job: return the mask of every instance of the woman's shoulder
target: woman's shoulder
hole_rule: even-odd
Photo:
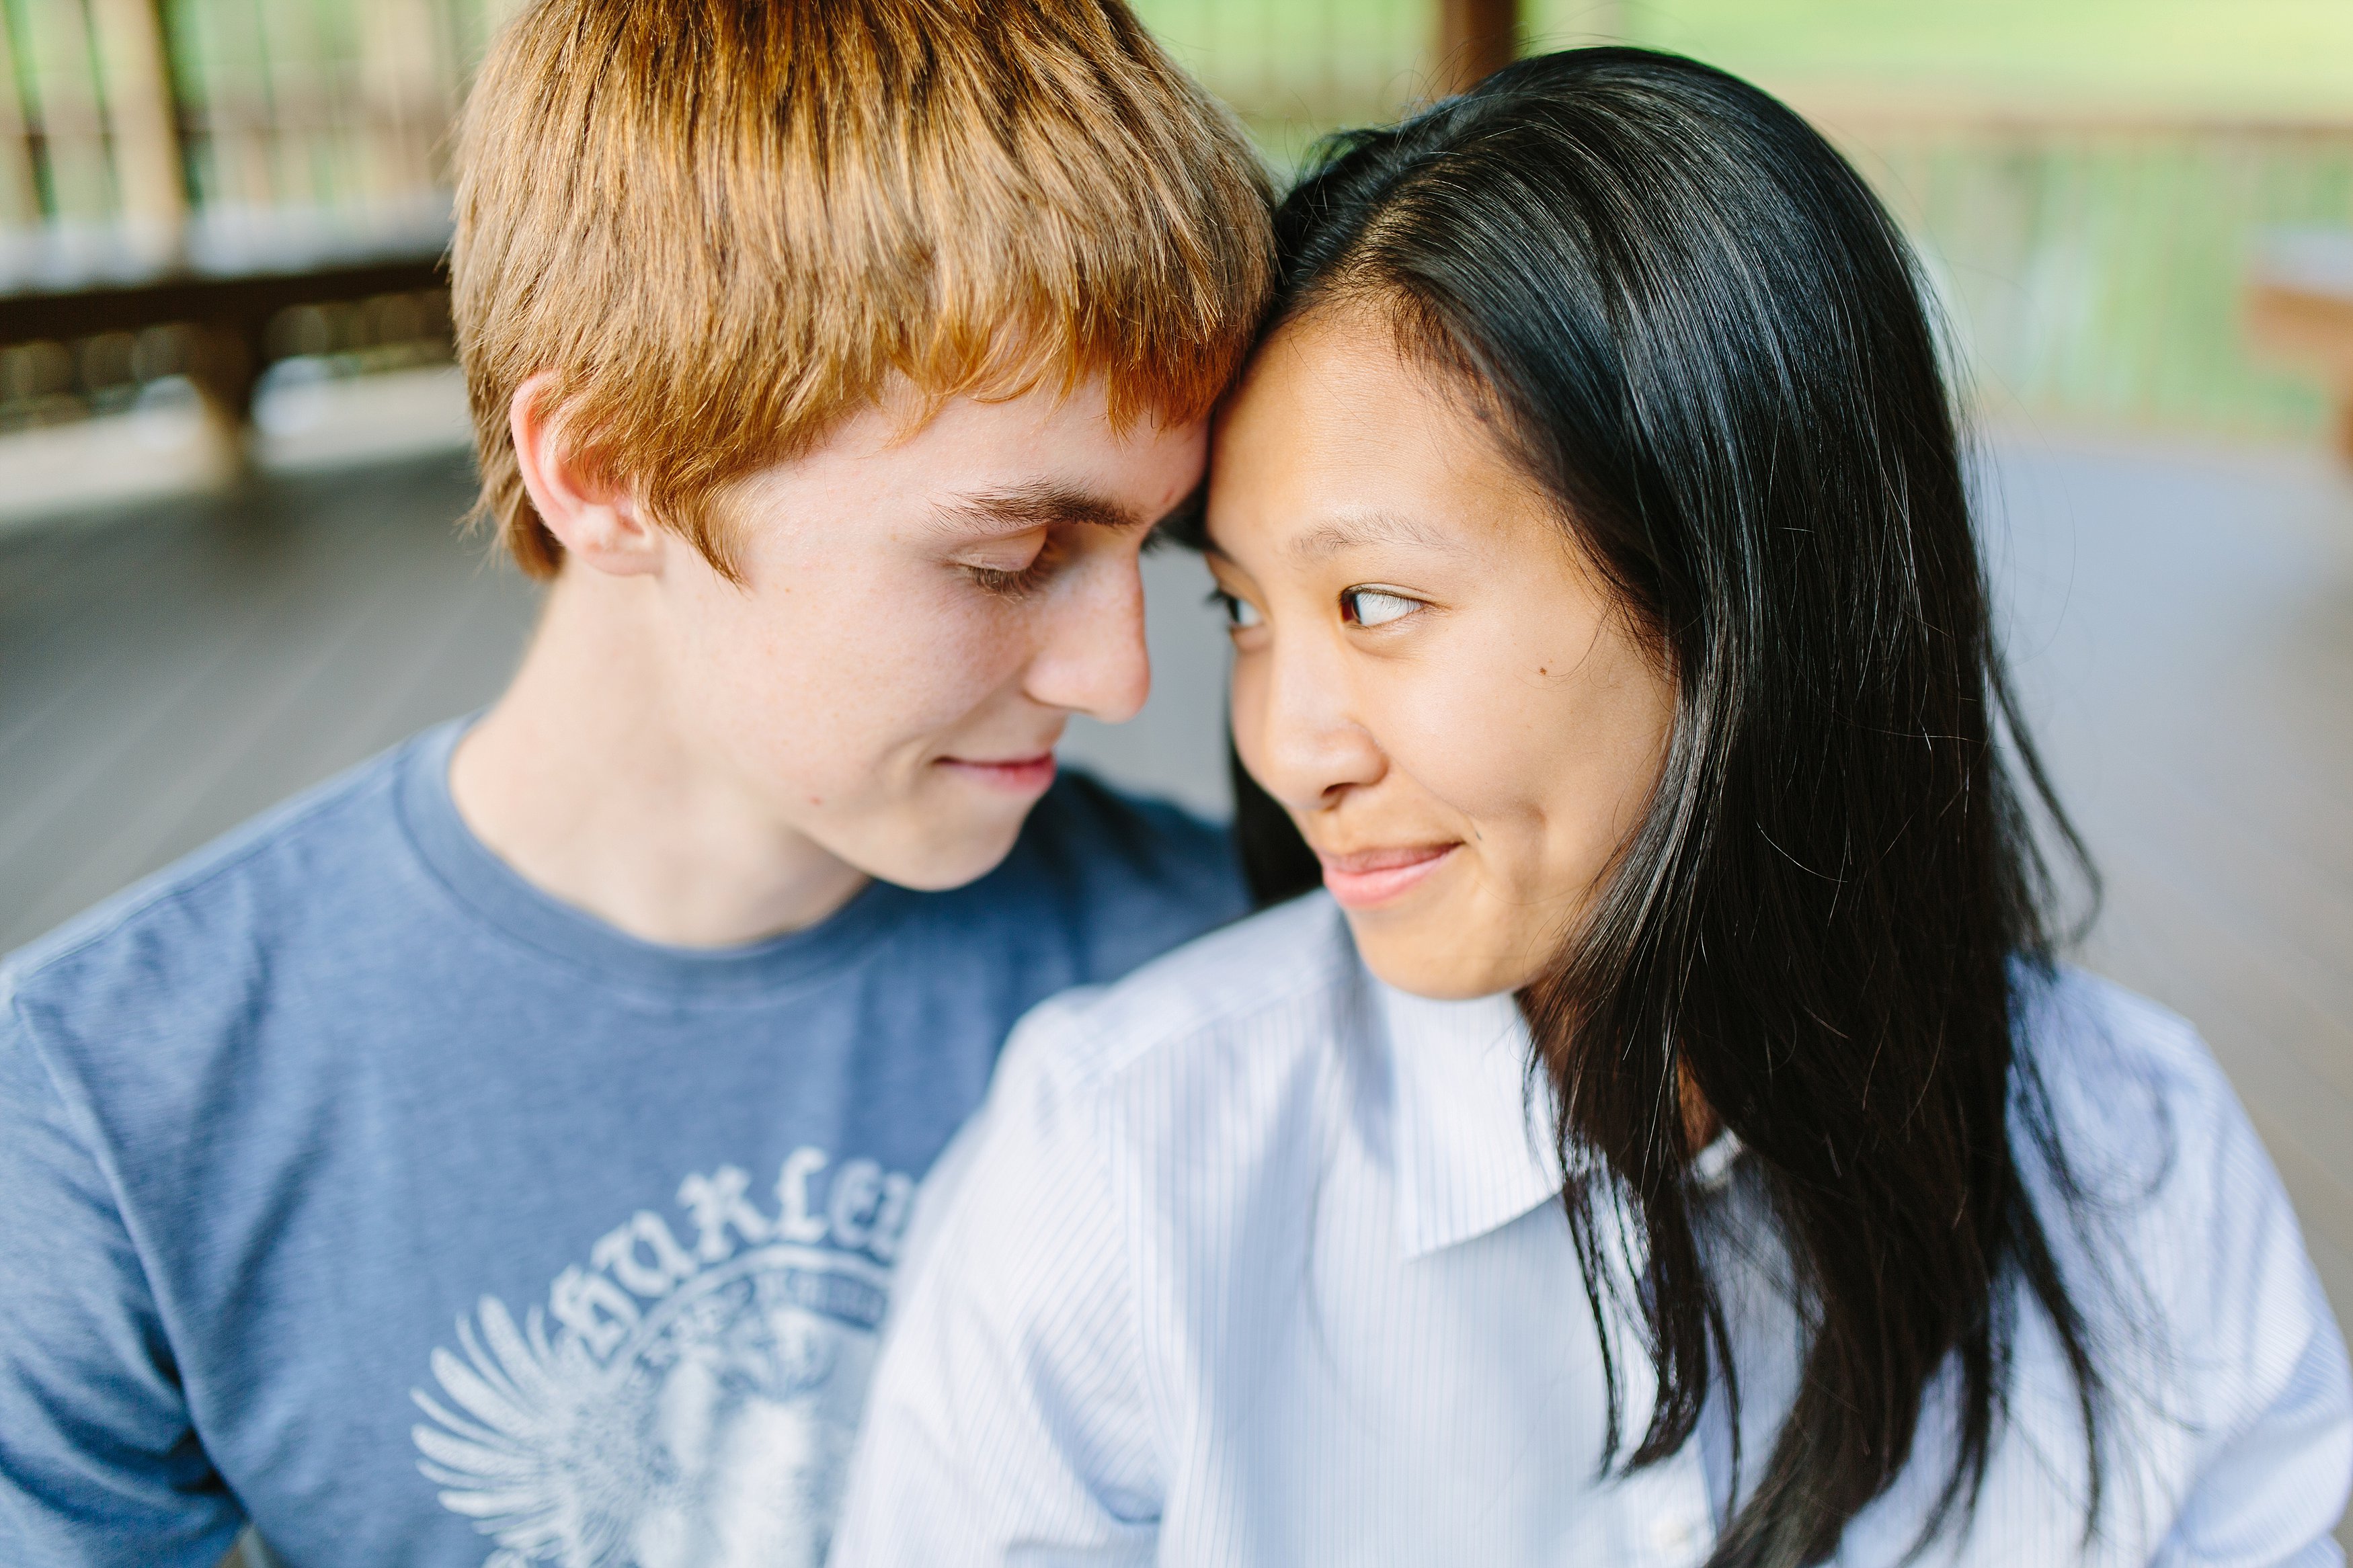
[[[2137,1321],[2141,1352],[2156,1355],[2145,1374],[2180,1415],[2226,1426],[2248,1419],[2312,1366],[2322,1366],[2327,1402],[2344,1405],[2343,1349],[2289,1197],[2265,1146],[2226,1075],[2193,1026],[2169,1010],[2112,982],[2063,966],[2027,986],[2021,1055],[2043,1100],[2046,1147],[2021,1152],[2047,1221],[2070,1216],[2052,1240],[2075,1262],[2078,1280],[2111,1294],[2117,1322]]]
[[[2065,1168],[2058,1179],[2112,1212],[2173,1226],[2236,1223],[2264,1208],[2286,1208],[2276,1174],[2234,1089],[2194,1025],[2163,1005],[2105,978],[2066,965],[2020,972],[2018,1106],[2054,1140]]]
[[[1248,1037],[1260,1066],[1325,1048],[1363,974],[1344,919],[1328,897],[1319,891],[1204,934],[1109,985],[1082,987],[1049,999],[1028,1015],[1008,1043],[999,1077],[1049,1076],[1067,1089],[1107,1088],[1143,1072],[1214,1071],[1219,1045]]]
[[[2194,1026],[2172,1010],[2115,982],[2071,964],[2041,969],[2021,965],[2016,984],[2020,1056],[2071,1144],[2080,1151],[2118,1157],[2147,1157],[2169,1145],[2176,1155],[2184,1133],[2204,1146],[2245,1126],[2245,1115],[2226,1076]]]
[[[1305,1086],[1318,1086],[1348,1039],[1351,1003],[1364,994],[1363,975],[1343,917],[1321,893],[1296,900],[1200,937],[1113,984],[1070,990],[1034,1007],[1009,1038],[983,1107],[929,1177],[910,1253],[931,1253],[934,1232],[961,1231],[965,1250],[987,1253],[1004,1215],[1056,1218],[1016,1250],[1045,1246],[1058,1255],[1115,1223],[1118,1209],[1173,1169],[1207,1169],[1282,1141]]]

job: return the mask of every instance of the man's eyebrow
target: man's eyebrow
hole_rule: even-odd
[[[1459,539],[1399,514],[1374,511],[1345,515],[1320,524],[1295,537],[1290,543],[1291,553],[1303,560],[1319,561],[1354,548],[1377,544],[1404,545],[1459,554],[1465,547]]]
[[[1044,483],[977,493],[941,506],[935,519],[943,529],[994,528],[1009,531],[1043,527],[1080,524],[1128,529],[1150,521],[1111,498],[1063,485]]]

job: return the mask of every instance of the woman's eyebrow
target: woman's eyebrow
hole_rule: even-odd
[[[1370,545],[1402,545],[1461,554],[1466,546],[1451,534],[1397,513],[1374,511],[1345,515],[1319,524],[1293,538],[1288,548],[1292,554],[1305,561],[1320,561],[1349,550]]]
[[[1116,528],[1135,528],[1149,521],[1112,498],[1064,485],[1042,483],[974,494],[937,507],[934,520],[944,531],[978,529],[1012,531],[1045,527],[1081,524]]]

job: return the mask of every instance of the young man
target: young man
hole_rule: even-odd
[[[1052,775],[1066,716],[1129,717],[1146,692],[1137,549],[1199,480],[1205,411],[1238,360],[1267,288],[1266,191],[1247,144],[1113,0],[537,0],[498,44],[468,109],[452,273],[490,514],[523,568],[551,582],[542,627],[512,689],[480,722],[429,731],[17,955],[0,984],[0,1190],[11,1256],[0,1296],[0,1563],[214,1565],[248,1519],[289,1564],[808,1564],[821,1558],[913,1185],[981,1093],[1003,1034],[1044,994],[1113,976],[1242,908],[1223,839],[1178,814]]]

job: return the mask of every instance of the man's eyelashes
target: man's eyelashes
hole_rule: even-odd
[[[985,593],[999,598],[1017,599],[1028,596],[1042,587],[1053,573],[1054,563],[1042,552],[1026,566],[1011,568],[959,563],[956,567]]]

